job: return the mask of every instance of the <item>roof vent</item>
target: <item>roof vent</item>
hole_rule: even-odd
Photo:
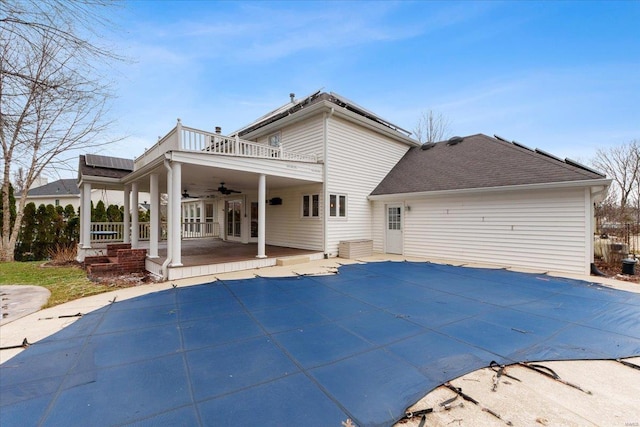
[[[459,136],[456,136],[452,137],[448,140],[447,145],[451,146],[456,145],[460,143],[464,140],[464,138]]]
[[[437,143],[425,143],[421,145],[421,150],[426,150],[424,151],[431,149],[429,148],[433,148],[436,144]]]

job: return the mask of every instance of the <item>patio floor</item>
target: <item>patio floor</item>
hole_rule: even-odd
[[[244,244],[239,242],[227,241],[216,238],[202,238],[198,239],[186,239],[182,240],[182,263],[185,267],[201,265],[217,264],[228,263],[247,260],[255,260],[258,252],[257,247],[257,243],[250,243]],[[271,258],[275,258],[315,254],[322,251],[314,251],[269,245],[266,245],[265,250],[267,257]],[[167,254],[166,241],[159,243],[159,248],[158,252],[159,258],[151,259],[155,264],[162,265],[166,258]],[[140,248],[149,249],[149,243],[147,240],[139,243]]]
[[[550,277],[545,275],[410,262],[384,262],[342,266],[337,275],[223,280],[195,286],[174,288],[111,304],[85,315],[70,326],[32,346],[0,366],[0,408],[3,426],[24,425],[273,425],[338,426],[349,417],[358,426],[389,425],[403,416],[406,408],[444,382],[496,362],[506,364],[521,361],[587,359],[611,359],[640,355],[640,295],[581,281]]]

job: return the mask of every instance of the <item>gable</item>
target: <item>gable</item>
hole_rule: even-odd
[[[231,134],[232,137],[236,135],[248,140],[258,140],[279,131],[287,126],[314,116],[324,114],[328,116],[336,115],[359,125],[367,128],[413,147],[419,143],[410,137],[411,133],[377,115],[342,96],[332,92],[328,93],[319,91],[301,100],[295,100],[271,112],[248,125]]]

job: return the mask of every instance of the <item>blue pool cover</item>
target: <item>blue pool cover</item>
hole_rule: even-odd
[[[67,328],[35,344],[0,367],[0,418],[2,426],[44,425],[48,426],[177,425],[189,426],[260,425],[338,426],[349,417],[359,426],[389,425],[403,416],[406,408],[443,382],[488,365],[492,360],[504,364],[520,361],[583,359],[606,359],[640,355],[640,295],[607,288],[587,282],[505,271],[405,262],[381,262],[340,267],[338,275],[220,281],[191,287],[174,288],[119,302],[87,314]]]

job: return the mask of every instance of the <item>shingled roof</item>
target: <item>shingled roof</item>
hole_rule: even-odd
[[[49,196],[72,195],[79,195],[80,193],[75,179],[62,179],[31,189],[27,192],[29,197],[40,196]]]
[[[605,176],[568,159],[562,160],[542,151],[529,149],[519,144],[481,134],[477,134],[462,138],[457,137],[447,141],[411,148],[374,190],[370,195],[378,195],[482,188],[535,184],[594,180],[606,178]]]

